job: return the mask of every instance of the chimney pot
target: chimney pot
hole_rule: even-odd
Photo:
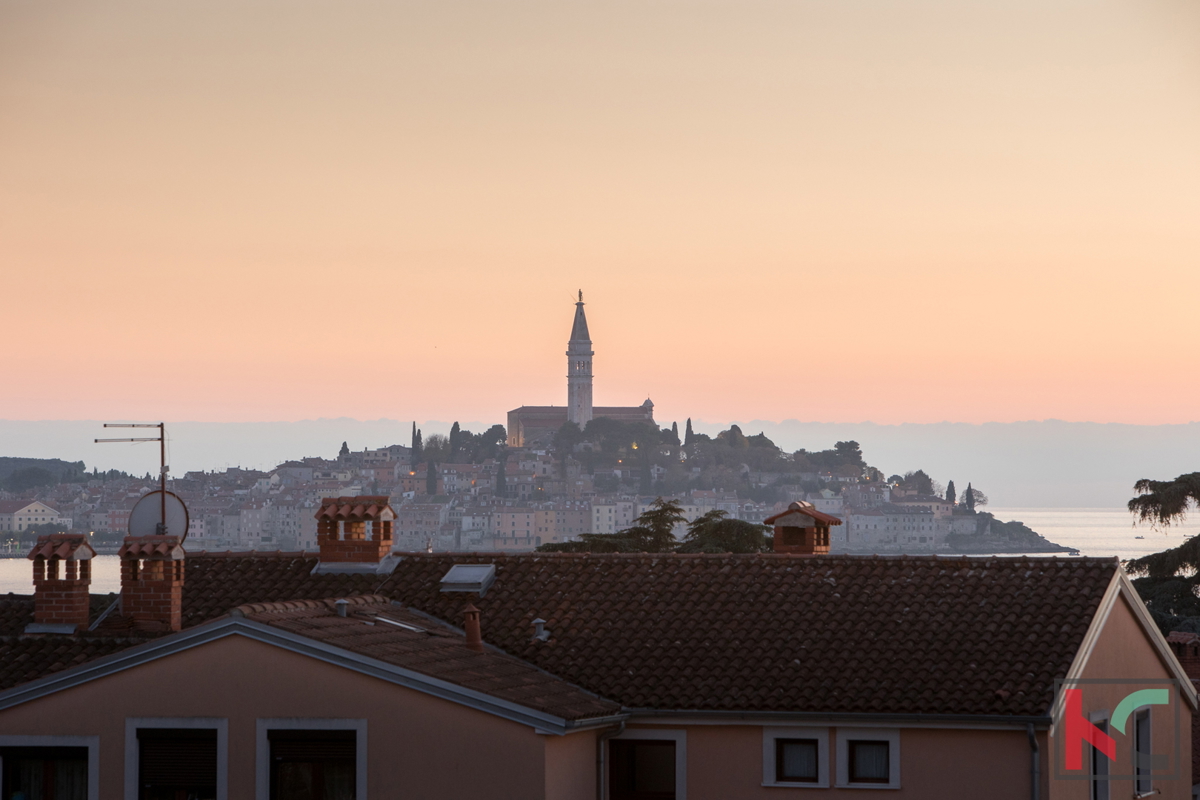
[[[345,599],[339,599],[335,601],[336,612],[339,617],[347,617],[348,613],[348,608],[349,602]]]
[[[465,643],[468,648],[477,652],[483,652],[483,644],[481,635],[480,610],[472,604],[468,603],[464,610],[465,621],[464,628],[466,638]]]

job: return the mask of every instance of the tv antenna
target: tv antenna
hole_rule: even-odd
[[[167,535],[174,529],[185,540],[190,520],[185,506],[179,497],[165,488],[169,469],[166,463],[165,437],[165,422],[155,423],[105,423],[104,428],[158,428],[158,437],[111,438],[95,439],[95,443],[129,443],[160,442],[160,490],[143,496],[134,507],[130,515],[129,530],[130,536]],[[156,494],[158,503],[154,503],[152,499]]]

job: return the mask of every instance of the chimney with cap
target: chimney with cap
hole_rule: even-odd
[[[378,564],[391,550],[393,541],[392,532],[395,513],[389,504],[387,496],[357,496],[353,497],[324,498],[316,516],[318,523],[317,535],[321,562],[325,563]]]
[[[27,633],[47,632],[73,632],[79,627],[86,628],[89,618],[89,593],[91,574],[91,559],[96,555],[84,534],[59,533],[40,536],[28,556],[33,563],[35,593],[34,623],[26,628]]]
[[[465,622],[464,627],[466,647],[477,652],[483,652],[483,644],[481,634],[480,610],[472,604],[468,603],[464,610]]]
[[[146,631],[177,631],[181,629],[182,588],[184,581],[184,564],[185,554],[179,536],[150,535],[139,537],[126,537],[118,555],[121,561],[121,613],[131,620],[135,629]]]
[[[786,511],[768,518],[763,523],[774,527],[774,552],[779,553],[814,555],[828,554],[830,549],[830,526],[843,524],[840,518],[817,511],[811,503],[801,501],[791,503]]]

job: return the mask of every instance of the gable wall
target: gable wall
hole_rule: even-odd
[[[1160,679],[1173,677],[1156,652],[1124,595],[1118,597],[1103,627],[1081,676],[1085,680],[1095,679],[1129,681],[1112,685],[1081,685],[1084,717],[1093,712],[1111,712],[1125,695],[1136,689],[1154,688],[1155,684],[1138,684],[1140,679]],[[1178,741],[1182,773],[1177,780],[1154,780],[1153,787],[1161,793],[1157,797],[1184,800],[1191,798],[1191,711],[1186,701],[1171,691],[1179,711]],[[1049,798],[1053,800],[1087,800],[1089,796],[1089,781],[1055,779],[1055,775],[1062,772],[1062,754],[1057,752],[1056,743],[1052,739],[1043,771]],[[1176,739],[1174,708],[1157,706],[1151,709],[1152,741],[1155,752],[1173,751],[1174,747],[1163,747]],[[1117,761],[1113,768],[1121,767],[1129,774],[1132,762],[1132,719],[1127,725],[1126,734],[1111,733],[1117,744]],[[1132,780],[1112,780],[1110,788],[1111,797],[1132,797],[1134,793]],[[1060,725],[1055,731],[1057,737],[1062,733]],[[1059,764],[1052,763],[1049,759],[1057,757]]]
[[[101,798],[113,800],[124,797],[124,742],[126,717],[228,717],[230,800],[254,797],[256,719],[289,717],[367,718],[370,797],[440,798],[477,797],[525,799],[544,797],[547,776],[545,738],[526,726],[239,636],[231,636],[51,695],[0,712],[0,730],[9,735],[99,735],[101,751]],[[557,800],[574,800],[570,792],[558,792]]]

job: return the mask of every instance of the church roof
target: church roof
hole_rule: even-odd
[[[576,305],[576,310],[570,340],[573,341],[586,341],[590,342],[590,335],[584,310],[584,304],[581,299]]]

